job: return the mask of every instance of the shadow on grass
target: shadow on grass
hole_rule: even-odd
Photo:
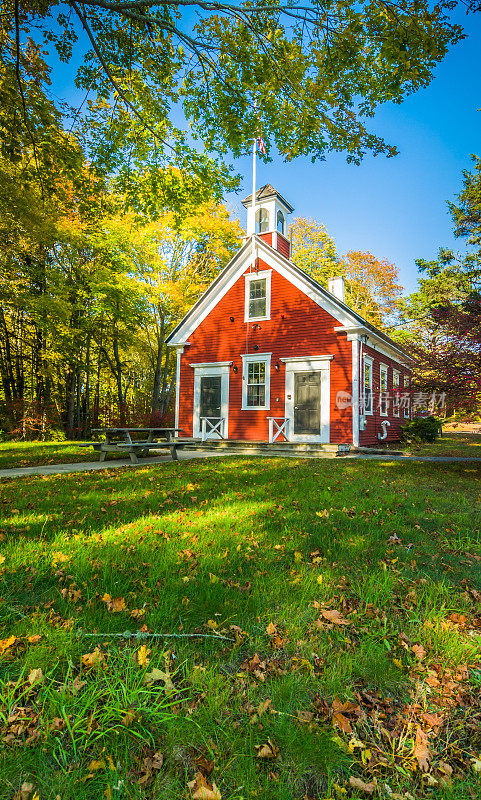
[[[432,658],[457,663],[469,661],[475,644],[460,636],[444,637],[439,625],[450,609],[467,612],[471,605],[466,589],[480,579],[479,468],[474,466],[233,458],[221,461],[169,463],[156,467],[27,479],[3,484],[2,603],[6,635],[43,634],[43,641],[5,664],[11,678],[22,669],[42,667],[54,680],[63,681],[66,668],[104,639],[76,635],[138,630],[145,624],[151,632],[181,634],[219,632],[239,641],[171,639],[165,643],[194,695],[192,711],[158,726],[159,743],[171,752],[184,745],[226,754],[239,752],[225,776],[233,798],[235,786],[246,785],[268,797],[280,796],[252,756],[253,748],[271,736],[283,753],[283,798],[299,797],[304,782],[320,780],[319,792],[326,792],[330,773],[347,775],[352,759],[322,728],[311,731],[292,724],[299,710],[308,710],[314,698],[354,700],[358,691],[374,691],[406,704],[413,686],[409,671],[416,657],[400,645],[400,636],[425,646]],[[244,695],[233,692],[232,683],[255,653],[265,666],[252,686],[242,678]],[[276,713],[253,727],[244,708],[250,696],[256,705],[269,698]],[[179,796],[186,781],[174,767],[157,797]],[[131,660],[138,646],[111,639],[108,647]],[[164,644],[148,641],[154,663],[162,666]],[[323,609],[339,611],[343,622],[335,625],[321,615]],[[265,630],[271,622],[277,630],[278,642]],[[90,787],[84,796],[96,796]],[[110,605],[117,598],[119,611]]]

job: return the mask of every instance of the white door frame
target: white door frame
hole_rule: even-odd
[[[334,355],[318,355],[316,356],[304,356],[280,359],[285,363],[285,415],[290,421],[289,441],[298,442],[309,442],[330,443],[330,362]],[[294,434],[294,388],[295,384],[294,375],[301,372],[320,372],[321,393],[320,406],[320,434]]]
[[[189,364],[194,368],[193,421],[193,438],[201,438],[200,404],[201,386],[201,378],[206,377],[221,376],[221,407],[220,416],[224,418],[223,437],[227,439],[228,435],[229,397],[229,375],[232,362],[216,362],[212,363]]]

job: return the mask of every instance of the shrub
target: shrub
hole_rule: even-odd
[[[442,426],[442,422],[434,417],[431,416],[427,417],[418,417],[410,421],[402,427],[402,437],[404,441],[410,444],[419,444],[427,442],[434,442],[440,433]]]

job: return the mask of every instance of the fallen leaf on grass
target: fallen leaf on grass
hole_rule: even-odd
[[[345,619],[341,613],[337,610],[321,609],[321,614],[327,621],[337,625],[350,625],[349,621]]]
[[[421,718],[431,727],[435,728],[440,726],[444,720],[444,716],[438,713],[426,712],[421,714]]]
[[[89,765],[88,769],[91,773],[103,770],[104,769],[106,765],[104,760],[92,760]]]
[[[279,754],[279,750],[269,738],[267,743],[259,745],[255,745],[256,753],[257,758],[266,760],[278,758],[277,757]]]
[[[19,794],[14,796],[19,798],[19,800],[34,800],[34,794],[35,788],[33,784],[28,782],[23,782],[20,789]],[[38,796],[35,792],[35,797],[39,798]]]
[[[197,772],[195,776],[194,780],[188,783],[188,787],[192,792],[192,796],[193,800],[221,800],[222,796],[214,781],[211,786],[209,783],[201,772]]]
[[[105,656],[98,646],[97,646],[93,652],[84,654],[81,658],[81,664],[88,669],[97,669],[100,667],[105,668]]]
[[[275,625],[271,622],[267,627],[266,629],[266,633],[270,636],[273,636],[277,634],[277,629]]]
[[[42,683],[44,679],[43,673],[41,668],[37,668],[30,671],[28,678],[28,682],[32,685],[35,683]]]
[[[121,597],[111,599],[113,598],[107,593],[105,593],[102,598],[102,601],[106,603],[108,610],[114,613],[117,613],[125,610],[126,606],[125,599]]]
[[[338,712],[334,712],[332,718],[333,724],[340,728],[344,733],[348,734],[352,734],[352,727],[349,721],[342,713]]]
[[[132,710],[127,711],[127,712],[122,719],[122,724],[128,727],[134,722],[136,716],[134,711]]]
[[[150,660],[148,656],[150,655],[151,651],[146,645],[142,645],[139,650],[137,654],[137,660],[140,667],[147,666]]]
[[[37,634],[37,635],[28,636],[27,639],[29,643],[34,645],[39,643],[42,639],[42,635]]]
[[[414,644],[416,645],[412,645],[411,649],[414,654],[418,660],[422,661],[425,657],[427,655],[427,651],[425,649],[422,645]]]
[[[425,732],[418,725],[416,732],[416,738],[413,750],[413,756],[417,759],[419,767],[422,772],[428,772],[431,759],[431,755],[430,751],[428,738]]]
[[[369,783],[366,783],[360,779],[351,776],[349,782],[351,787],[367,794],[373,794],[377,784],[375,780]]]
[[[147,685],[147,686],[151,686],[156,683],[163,681],[165,691],[169,693],[176,691],[170,675],[168,672],[161,670],[157,668],[153,668],[151,672],[145,674],[143,683]]]
[[[2,565],[5,561],[6,559],[4,558],[6,557],[1,554],[0,555],[0,565]]]
[[[17,637],[13,636],[13,635],[5,639],[1,640],[0,641],[0,656],[16,643],[17,639]]]

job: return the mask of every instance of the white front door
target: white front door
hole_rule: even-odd
[[[193,413],[193,438],[202,438],[202,418],[209,419],[207,426],[208,431],[214,425],[224,438],[228,438],[229,387],[229,376],[230,364],[222,363],[223,364],[194,365],[194,390]],[[210,438],[221,438],[216,431]],[[217,426],[219,420],[223,421]]]
[[[286,363],[285,382],[285,415],[289,420],[289,440],[295,442],[310,442],[329,443],[330,439],[330,362],[333,356],[307,356],[282,359]]]

